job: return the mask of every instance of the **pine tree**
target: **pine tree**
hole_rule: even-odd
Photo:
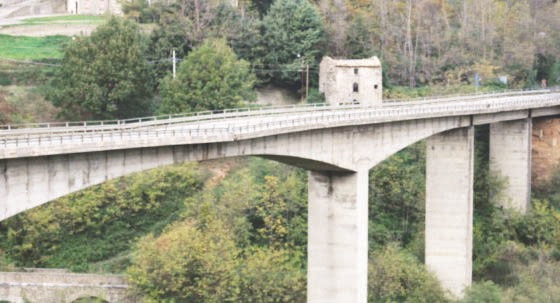
[[[324,33],[320,15],[312,5],[306,0],[277,0],[271,7],[268,14],[263,20],[263,48],[266,52],[262,54],[262,68],[260,68],[259,77],[283,86],[296,87],[300,80],[300,72],[308,63],[311,69],[315,69],[324,51],[325,44]]]

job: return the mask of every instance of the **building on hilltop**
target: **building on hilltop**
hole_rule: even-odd
[[[320,64],[319,81],[319,91],[324,93],[327,105],[339,105],[358,104],[364,106],[370,106],[381,105],[382,101],[382,70],[380,62],[378,58],[374,56],[367,59],[334,59],[327,56],[323,58]]]

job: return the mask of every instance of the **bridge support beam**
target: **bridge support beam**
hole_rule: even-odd
[[[502,207],[515,209],[523,213],[527,211],[530,202],[531,174],[531,137],[532,123],[531,118],[520,120],[494,123],[490,125],[490,170],[497,175],[506,178],[506,185],[504,189],[505,197],[500,202]]]
[[[456,297],[461,297],[465,287],[470,285],[472,280],[472,238],[473,216],[474,127],[469,127],[449,131],[429,138],[427,143],[426,192],[425,261],[428,268],[434,272],[444,288]]]
[[[326,172],[310,171],[308,178],[308,217],[308,303],[367,303],[367,283],[368,247],[367,243],[368,219],[368,170],[352,173]]]

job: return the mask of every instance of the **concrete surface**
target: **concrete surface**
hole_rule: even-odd
[[[309,202],[308,215],[308,282],[307,303],[367,303],[368,241],[368,170],[351,173],[319,172],[310,171],[308,179],[308,198]]]
[[[78,274],[48,271],[41,271],[39,272],[0,272],[0,300],[6,300],[12,303],[70,303],[80,298],[95,297],[106,300],[110,303],[130,303],[137,302],[139,299],[129,292],[127,284],[122,276],[112,275]]]
[[[531,183],[531,141],[532,123],[530,118],[521,120],[494,123],[490,125],[490,169],[492,173],[503,179],[504,183],[504,197],[498,200],[503,207],[514,209],[522,213],[526,212],[530,205]]]
[[[474,163],[474,127],[468,127],[449,131],[429,138],[427,143],[426,164],[426,206],[425,229],[425,262],[427,267],[436,274],[444,289],[449,291],[456,298],[462,297],[464,288],[470,285],[472,280],[472,239],[473,217],[473,185]]]
[[[82,188],[135,172],[173,163],[253,155],[265,157],[310,170],[309,187],[309,266],[308,303],[324,302],[365,303],[367,299],[367,171],[386,158],[412,143],[428,138],[426,177],[426,264],[434,271],[444,287],[459,298],[464,288],[471,283],[472,267],[472,243],[473,127],[478,124],[503,122],[559,114],[560,94],[544,92],[493,96],[467,96],[445,101],[435,100],[379,107],[351,107],[260,110],[253,112],[235,112],[179,117],[162,120],[119,121],[115,124],[86,123],[60,126],[42,125],[5,127],[0,129],[0,206],[0,220]],[[501,148],[513,150],[512,154],[520,154],[509,144],[518,144],[517,140],[509,140],[510,135],[524,140],[526,134],[518,129],[526,127],[512,122],[512,128],[500,126],[503,131],[495,131],[494,139],[502,137]],[[524,172],[514,170],[511,174],[523,179]]]

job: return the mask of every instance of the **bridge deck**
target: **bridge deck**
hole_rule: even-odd
[[[0,159],[51,155],[68,153],[89,152],[110,149],[120,149],[155,146],[223,142],[247,139],[270,135],[344,126],[382,123],[407,120],[452,116],[480,115],[550,108],[560,105],[560,93],[546,90],[539,91],[513,92],[416,100],[410,101],[390,101],[379,107],[339,106],[327,106],[323,104],[269,108],[252,108],[235,109],[213,112],[190,113],[185,115],[152,117],[127,120],[53,123],[17,125],[0,127]]]

